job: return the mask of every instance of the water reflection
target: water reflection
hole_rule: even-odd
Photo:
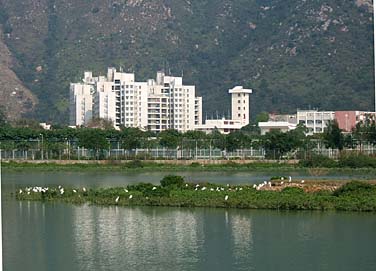
[[[200,208],[195,209],[177,208],[132,208],[91,206],[87,205],[77,206],[63,204],[32,202],[20,202],[13,200],[8,200],[3,203],[4,217],[4,258],[5,270],[55,271],[72,270],[207,270],[328,270],[373,270],[376,265],[374,254],[376,247],[376,216],[372,214],[317,212],[290,212],[216,209]]]
[[[162,262],[169,266],[193,266],[198,260],[198,253],[197,249],[199,226],[197,218],[192,211],[173,211],[152,209],[134,208],[120,208],[116,207],[106,208],[101,208],[89,206],[74,207],[74,230],[74,242],[78,261],[82,264],[81,268],[88,270],[99,266],[110,269],[120,265],[128,266],[138,270],[142,269],[155,270],[155,265]],[[91,260],[99,257],[101,262]]]
[[[230,225],[231,223],[231,231],[233,243],[233,247],[232,252],[236,261],[237,265],[242,265],[247,262],[252,261],[253,248],[252,225],[252,216],[247,215],[243,214],[235,213],[231,218]]]

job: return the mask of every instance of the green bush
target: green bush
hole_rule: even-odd
[[[303,189],[298,187],[285,187],[287,188],[283,188],[281,192],[285,194],[303,194],[305,193]]]
[[[338,165],[336,161],[325,156],[321,155],[312,155],[311,157],[299,161],[299,166],[303,167],[316,168],[321,167],[332,168],[337,166]]]
[[[138,160],[132,160],[132,161],[125,164],[124,166],[127,168],[143,168],[143,164],[142,161]]]
[[[342,167],[358,168],[371,167],[376,167],[376,158],[374,157],[364,155],[360,154],[352,154],[350,155],[344,155],[340,157],[339,161],[339,165]]]
[[[359,194],[357,193],[367,194],[371,193],[376,192],[376,190],[375,186],[372,185],[367,183],[357,181],[353,181],[348,183],[347,183],[336,190],[333,193],[334,196],[339,196],[351,194]]]
[[[184,183],[184,177],[180,176],[172,175],[167,175],[169,176],[165,176],[160,182],[162,187],[182,187]]]

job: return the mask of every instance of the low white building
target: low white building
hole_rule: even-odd
[[[225,118],[219,119],[209,119],[205,121],[205,124],[196,125],[196,130],[202,131],[208,133],[209,133],[216,129],[223,134],[227,134],[234,131],[239,130],[243,127],[249,124],[249,95],[253,93],[251,89],[245,89],[241,86],[237,86],[229,90],[229,92],[231,95],[231,105],[232,119],[226,119]]]
[[[307,127],[308,133],[307,131],[307,135],[312,135],[315,133],[323,133],[329,122],[334,120],[335,118],[335,112],[333,111],[329,111],[307,110],[298,110],[297,113],[297,124],[303,124]]]
[[[296,129],[297,125],[296,124],[285,121],[270,121],[266,122],[259,122],[258,125],[260,129],[261,133],[261,135],[264,135],[269,132],[273,130],[278,130],[282,132],[287,132]]]

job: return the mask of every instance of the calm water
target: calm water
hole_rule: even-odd
[[[148,181],[158,183],[161,174],[110,175],[109,173],[101,175],[72,173],[44,174],[40,173],[14,174],[3,175],[3,249],[5,270],[17,271],[70,270],[317,270],[376,270],[376,214],[320,212],[286,212],[246,210],[162,208],[121,208],[117,207],[77,206],[56,203],[18,202],[7,195],[16,187],[28,184],[55,184],[60,183],[97,186],[124,185],[130,182]],[[213,182],[228,181],[224,175],[205,176],[190,175],[193,182],[198,178],[213,178]],[[237,179],[241,183],[254,182],[258,179],[244,173]]]

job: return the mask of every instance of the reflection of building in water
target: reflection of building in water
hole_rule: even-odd
[[[80,262],[86,263],[85,270],[103,269],[112,270],[111,266],[128,266],[133,270],[147,270],[156,263],[166,260],[166,264],[173,269],[179,265],[197,262],[197,246],[199,220],[194,212],[184,211],[179,210],[175,211],[147,208],[125,208],[119,207],[105,208],[90,206],[88,207],[79,207],[75,209],[74,235],[77,253]],[[94,261],[97,265],[100,258],[100,266],[93,266]]]
[[[249,257],[253,248],[252,224],[251,217],[248,215],[234,214],[230,216],[230,222],[232,233],[233,238],[234,246],[233,252],[235,257],[239,260],[247,260]]]

